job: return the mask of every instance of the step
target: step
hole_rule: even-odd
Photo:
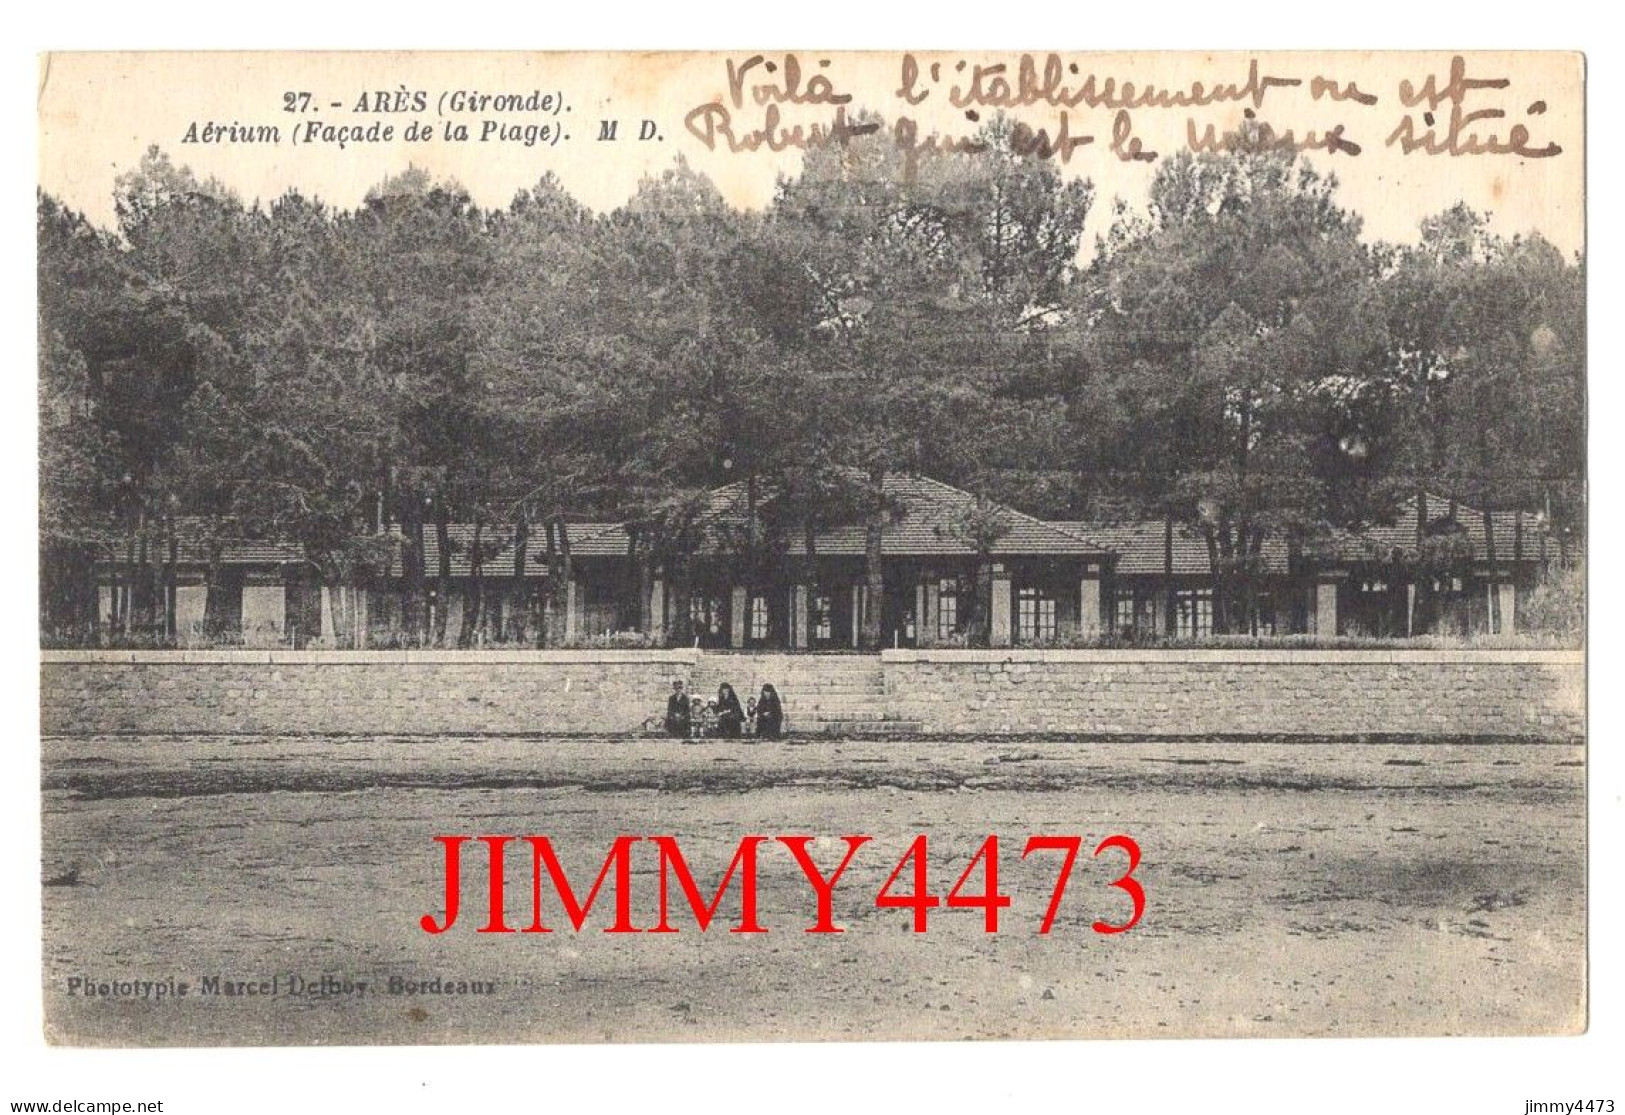
[[[818,735],[899,735],[918,734],[923,731],[923,721],[861,719],[857,720],[836,720],[794,725],[787,723],[787,731]]]

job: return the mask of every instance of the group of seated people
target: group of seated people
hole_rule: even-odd
[[[773,685],[763,684],[759,697],[751,698],[743,708],[731,685],[725,682],[720,685],[715,699],[707,701],[696,695],[691,697],[686,693],[682,680],[674,680],[662,725],[664,732],[674,738],[738,738],[747,734],[762,738],[779,738],[782,732],[784,715],[781,701]]]

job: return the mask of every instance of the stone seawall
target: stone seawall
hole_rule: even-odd
[[[785,696],[789,732],[867,724],[929,734],[1069,733],[1090,736],[1467,737],[1575,740],[1585,731],[1585,667],[1580,651],[1099,651],[886,651],[874,659],[875,683],[855,684],[853,656],[704,654],[690,649],[665,651],[365,652],[223,651],[42,651],[42,728],[49,735],[118,733],[251,734],[629,734],[662,708],[671,680],[775,684]]]
[[[206,652],[42,652],[42,724],[45,734],[86,734],[111,732],[260,734],[291,733],[377,734],[618,733],[637,731],[645,717],[661,711],[673,678],[689,678],[697,651],[674,651],[368,652],[220,651]]]
[[[942,733],[1015,733],[1059,730],[1092,735],[1142,735],[1401,736],[1578,739],[1585,731],[1585,671],[1582,651],[1330,651],[1190,650],[1186,651],[883,651],[888,697],[894,715]]]

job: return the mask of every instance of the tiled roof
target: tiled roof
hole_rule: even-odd
[[[1334,556],[1347,560],[1386,560],[1398,552],[1416,551],[1417,543],[1417,498],[1411,497],[1399,507],[1392,522],[1374,524],[1358,531],[1343,532],[1309,550],[1318,556]],[[1473,561],[1489,561],[1489,549],[1484,512],[1457,501],[1452,520],[1450,500],[1432,493],[1425,493],[1425,533],[1432,538],[1458,535],[1467,541]],[[1530,514],[1519,511],[1496,511],[1491,514],[1496,562],[1512,561],[1517,548],[1520,560],[1537,560],[1544,527]]]
[[[1104,547],[1118,555],[1117,573],[1130,575],[1163,574],[1165,570],[1165,524],[1163,520],[1139,520],[1124,522],[1079,521],[1075,522],[1056,522],[1051,525],[1098,540]],[[1212,571],[1206,540],[1200,532],[1186,524],[1175,524],[1173,535],[1172,571],[1176,575],[1211,575]],[[1266,536],[1260,549],[1266,572],[1283,573],[1288,572],[1288,551],[1284,539]]]
[[[973,494],[926,477],[889,473],[883,480],[883,494],[894,507],[882,530],[881,553],[888,557],[942,556],[973,556],[977,549],[955,526],[981,505]],[[1001,517],[1005,530],[990,549],[995,556],[1073,555],[1100,556],[1105,548],[1082,534],[993,503],[992,510]],[[713,528],[742,527],[745,523],[745,482],[736,482],[712,492],[709,505],[701,517],[701,524]],[[866,549],[866,527],[862,522],[824,529],[814,536],[814,549],[820,556],[862,556]],[[804,538],[789,538],[787,550],[794,557],[807,553]],[[764,505],[774,496],[758,496]],[[624,554],[624,532],[618,537]]]
[[[572,557],[624,556],[626,552],[626,535],[619,523],[572,523],[567,526]],[[484,574],[491,577],[512,576],[514,568],[514,523],[485,523],[480,534]],[[472,576],[474,528],[473,523],[450,523],[447,530],[450,547],[450,570],[453,577]],[[540,524],[532,524],[526,544],[526,577],[546,576],[547,544],[545,528]],[[426,524],[423,531],[424,547],[424,567],[428,578],[438,576],[440,557],[438,532],[433,524]],[[403,570],[398,552],[391,563],[390,576],[399,576]]]
[[[305,551],[300,543],[283,540],[227,538],[221,545],[220,561],[227,565],[279,564],[304,561]],[[209,518],[202,516],[178,516],[172,521],[177,563],[184,565],[207,565],[210,560],[210,540],[216,528]],[[160,564],[168,561],[169,536],[161,522],[154,522],[147,528],[148,560]],[[122,559],[128,551],[131,535],[108,531],[99,540],[109,555]],[[135,551],[139,555],[139,539]]]

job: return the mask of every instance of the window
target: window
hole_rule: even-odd
[[[942,640],[949,639],[959,634],[959,585],[956,579],[942,579],[938,585],[937,639]]]
[[[767,639],[769,622],[767,601],[764,596],[757,595],[751,598],[749,606],[749,638],[755,641],[761,641]]]
[[[696,595],[690,597],[690,620],[695,634],[708,634],[716,637],[721,634],[722,612],[722,602],[717,599]]]
[[[1056,635],[1056,601],[1053,595],[1044,590],[1033,587],[1025,587],[1018,590],[1017,639],[1022,642],[1035,642],[1053,640]]]
[[[1137,620],[1136,599],[1132,594],[1118,594],[1115,601],[1114,629],[1119,632],[1132,632],[1138,630]]]
[[[1273,593],[1259,593],[1254,602],[1253,628],[1254,634],[1275,636],[1277,611]]]
[[[1129,591],[1116,594],[1114,601],[1114,631],[1120,635],[1130,636],[1155,634],[1155,611],[1154,598],[1148,595],[1137,595]]]
[[[812,616],[811,620],[814,638],[826,641],[832,639],[832,602],[830,596],[822,595],[812,598],[810,609]]]
[[[1212,589],[1183,590],[1176,594],[1176,636],[1183,638],[1200,638],[1210,636],[1213,630],[1212,619]]]

